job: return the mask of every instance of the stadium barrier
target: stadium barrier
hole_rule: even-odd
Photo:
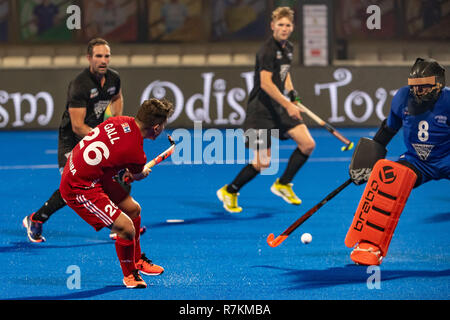
[[[151,97],[161,98],[166,97],[175,104],[175,112],[169,121],[168,128],[193,128],[194,121],[201,121],[204,128],[221,128],[240,127],[244,122],[247,99],[253,86],[253,67],[246,66],[200,67],[171,67],[170,65],[163,68],[126,67],[117,69],[121,75],[125,115],[134,115],[142,101]],[[337,127],[358,127],[377,126],[388,114],[393,95],[398,89],[407,84],[409,66],[375,67],[340,66],[336,67],[292,67],[291,72],[295,87],[300,94],[303,103],[321,118]],[[55,69],[4,69],[0,78],[0,130],[47,129],[57,129],[65,107],[68,84],[81,70],[77,68]],[[313,127],[317,125],[305,116],[306,123]]]

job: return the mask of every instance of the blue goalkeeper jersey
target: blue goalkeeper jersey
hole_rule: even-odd
[[[409,86],[405,86],[398,90],[392,101],[390,113],[387,120],[387,125],[394,130],[398,130],[403,127],[404,142],[408,150],[399,158],[407,160],[423,173],[423,177],[422,183],[432,179],[436,180],[441,179],[450,179],[450,88],[446,87],[443,90],[433,109],[418,115],[411,115],[408,110],[408,106],[413,96],[411,95]]]

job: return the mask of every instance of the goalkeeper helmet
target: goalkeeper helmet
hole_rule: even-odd
[[[416,103],[419,105],[424,103],[428,105],[433,104],[437,101],[442,90],[445,86],[445,70],[435,59],[429,59],[417,58],[410,72],[408,79],[408,84]]]

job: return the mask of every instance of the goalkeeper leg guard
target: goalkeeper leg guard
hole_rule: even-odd
[[[350,257],[356,264],[371,265],[379,265],[387,253],[389,245],[401,214],[408,198],[417,178],[416,174],[409,168],[398,163],[383,159],[375,164],[361,199],[350,228],[346,236],[345,242],[346,246],[351,248],[355,247]]]

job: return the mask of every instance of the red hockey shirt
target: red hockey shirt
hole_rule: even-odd
[[[95,128],[77,144],[70,154],[62,175],[61,186],[69,184],[71,188],[91,189],[95,188],[104,175],[116,174],[121,169],[128,168],[132,173],[136,174],[142,171],[147,159],[143,149],[143,137],[133,117],[123,116],[110,118]]]

